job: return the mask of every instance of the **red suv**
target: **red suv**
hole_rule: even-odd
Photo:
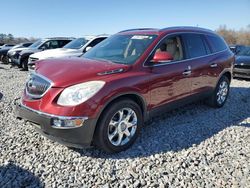
[[[166,110],[194,101],[204,99],[213,107],[222,107],[227,100],[231,78],[232,66],[235,57],[222,38],[210,30],[194,27],[173,27],[162,29],[135,29],[123,31],[108,38],[86,53],[82,58],[54,59],[38,61],[35,72],[31,74],[26,84],[21,104],[17,109],[18,116],[34,123],[38,131],[51,138],[72,147],[83,147],[94,145],[108,152],[118,152],[126,149],[134,142],[143,126],[143,122],[155,115]]]

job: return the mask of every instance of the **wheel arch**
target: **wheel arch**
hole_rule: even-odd
[[[123,93],[118,95],[116,95],[110,98],[102,108],[99,113],[97,119],[97,123],[98,121],[105,110],[114,103],[119,100],[125,99],[129,99],[137,103],[141,109],[143,116],[144,119],[147,119],[147,105],[146,101],[143,96],[135,92],[131,92],[127,93]]]
[[[219,78],[216,83],[215,87],[216,87],[220,79],[224,76],[225,76],[229,79],[229,83],[231,83],[232,78],[232,74],[231,70],[226,69],[226,70],[223,71],[219,76]]]

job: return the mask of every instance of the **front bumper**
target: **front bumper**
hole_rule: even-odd
[[[233,75],[234,77],[245,78],[250,78],[250,69],[236,68],[234,68],[233,71]]]
[[[43,135],[53,140],[70,147],[81,148],[85,148],[91,146],[92,140],[94,133],[96,123],[96,119],[86,119],[81,127],[73,128],[61,129],[53,128],[52,125],[52,120],[55,118],[59,119],[68,118],[73,118],[75,117],[58,116],[50,114],[43,113],[32,109],[23,105],[18,105],[16,108],[16,116],[19,118],[25,119],[35,125],[36,130],[42,134]]]

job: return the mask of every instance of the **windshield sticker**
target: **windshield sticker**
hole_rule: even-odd
[[[141,40],[150,38],[150,36],[140,35],[135,35],[130,39],[136,39]]]

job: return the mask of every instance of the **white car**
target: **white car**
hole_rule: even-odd
[[[52,58],[74,57],[78,57],[82,55],[97,44],[99,43],[108,37],[103,35],[101,36],[94,36],[96,37],[91,36],[82,38],[78,38],[70,42],[62,48],[48,50],[35,53],[29,56],[28,66],[30,70],[33,70],[35,67],[35,61],[40,60]]]

